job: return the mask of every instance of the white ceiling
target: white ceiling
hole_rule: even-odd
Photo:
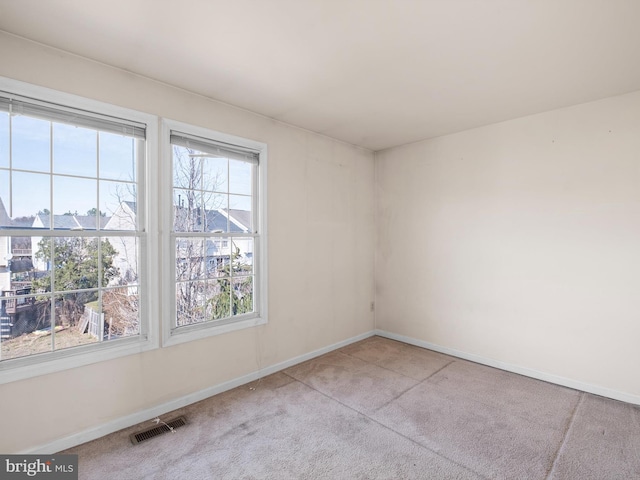
[[[0,29],[216,99],[375,151],[385,148],[513,118],[640,89],[640,0],[104,0],[0,0]]]

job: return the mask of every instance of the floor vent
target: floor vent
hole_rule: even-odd
[[[186,418],[182,416],[167,422],[161,422],[158,426],[152,427],[137,433],[130,435],[130,439],[133,444],[138,444],[171,431],[172,429],[176,429],[187,424]]]

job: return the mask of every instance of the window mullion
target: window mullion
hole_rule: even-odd
[[[13,219],[13,154],[13,117],[10,107],[8,120],[9,122],[9,217]]]
[[[51,351],[55,353],[55,328],[57,321],[55,309],[55,256],[56,252],[54,248],[55,244],[54,237],[52,237],[50,241],[50,264],[49,268],[51,279],[51,309],[50,318],[51,340]],[[49,122],[49,156],[50,160],[49,165],[50,194],[49,209],[49,227],[52,231],[55,225],[54,218],[54,206],[53,202],[54,196],[54,182],[53,178],[54,164],[53,146],[54,138],[53,122]]]

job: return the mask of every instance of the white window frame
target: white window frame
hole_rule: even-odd
[[[163,263],[162,280],[162,310],[169,313],[163,317],[162,328],[162,346],[169,346],[264,324],[268,321],[267,202],[267,145],[264,143],[173,120],[162,119],[161,134],[162,143],[160,191],[159,200],[163,207],[162,258],[171,260]],[[252,226],[258,236],[254,244],[254,267],[255,271],[254,298],[255,313],[248,315],[243,315],[236,320],[232,318],[221,321],[210,321],[179,327],[175,325],[177,316],[175,290],[176,286],[174,237],[181,233],[173,234],[173,173],[172,169],[173,153],[170,141],[170,134],[172,130],[206,139],[252,150],[258,154],[258,162],[257,195],[253,202],[257,213],[257,224]]]
[[[0,77],[0,90],[50,103],[146,124],[145,160],[138,162],[138,206],[141,235],[139,276],[141,293],[140,312],[141,335],[115,341],[92,344],[41,354],[4,360],[0,364],[0,384],[11,382],[144,352],[160,346],[160,333],[159,322],[149,320],[159,318],[160,310],[156,301],[159,290],[159,276],[156,272],[159,258],[159,213],[157,208],[150,208],[158,197],[158,169],[148,167],[158,156],[158,120],[156,116],[109,104],[2,77]]]

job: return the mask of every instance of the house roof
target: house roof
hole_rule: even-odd
[[[229,220],[229,229],[227,230],[227,217],[222,210],[211,210],[207,212],[207,231],[211,232],[220,231],[224,232],[228,231],[235,233],[240,233],[245,231],[240,224],[237,223],[230,219]]]
[[[34,222],[35,216],[26,216],[18,217],[13,219],[9,216],[4,204],[4,201],[0,197],[0,227],[5,228],[31,228]]]
[[[96,217],[92,215],[53,215],[54,229],[69,230],[73,229],[96,230]],[[37,217],[45,228],[49,228],[51,225],[51,215],[43,214],[38,214]],[[109,221],[110,217],[100,216],[100,227],[103,228]]]
[[[90,230],[96,228],[96,216],[92,215],[74,215],[76,222],[84,229]],[[101,215],[99,216],[100,228],[104,228],[107,223],[111,217]]]
[[[79,225],[80,226],[84,229],[95,229],[96,227],[96,216],[78,215],[74,216],[73,217]]]
[[[32,227],[34,219],[33,215],[32,217],[23,217],[15,218],[11,220],[13,226],[19,228],[28,228]]]
[[[239,225],[242,231],[251,231],[251,212],[246,210],[232,209],[225,209],[225,213],[226,211],[230,217],[230,221],[234,222],[235,224]]]
[[[194,231],[201,231],[202,221],[205,221],[205,230],[208,232],[222,232],[241,233],[246,232],[250,229],[242,223],[237,217],[244,218],[250,218],[250,212],[239,210],[232,210],[237,216],[229,214],[228,209],[217,209],[213,210],[207,210],[203,215],[197,211],[193,213],[190,221],[195,224],[190,227]],[[182,223],[187,222],[188,209],[184,207],[175,207],[176,214]]]
[[[78,228],[78,224],[71,215],[53,215],[53,229],[69,229]],[[51,215],[45,214],[37,214],[35,219],[39,219],[42,224],[45,228],[51,228]]]

